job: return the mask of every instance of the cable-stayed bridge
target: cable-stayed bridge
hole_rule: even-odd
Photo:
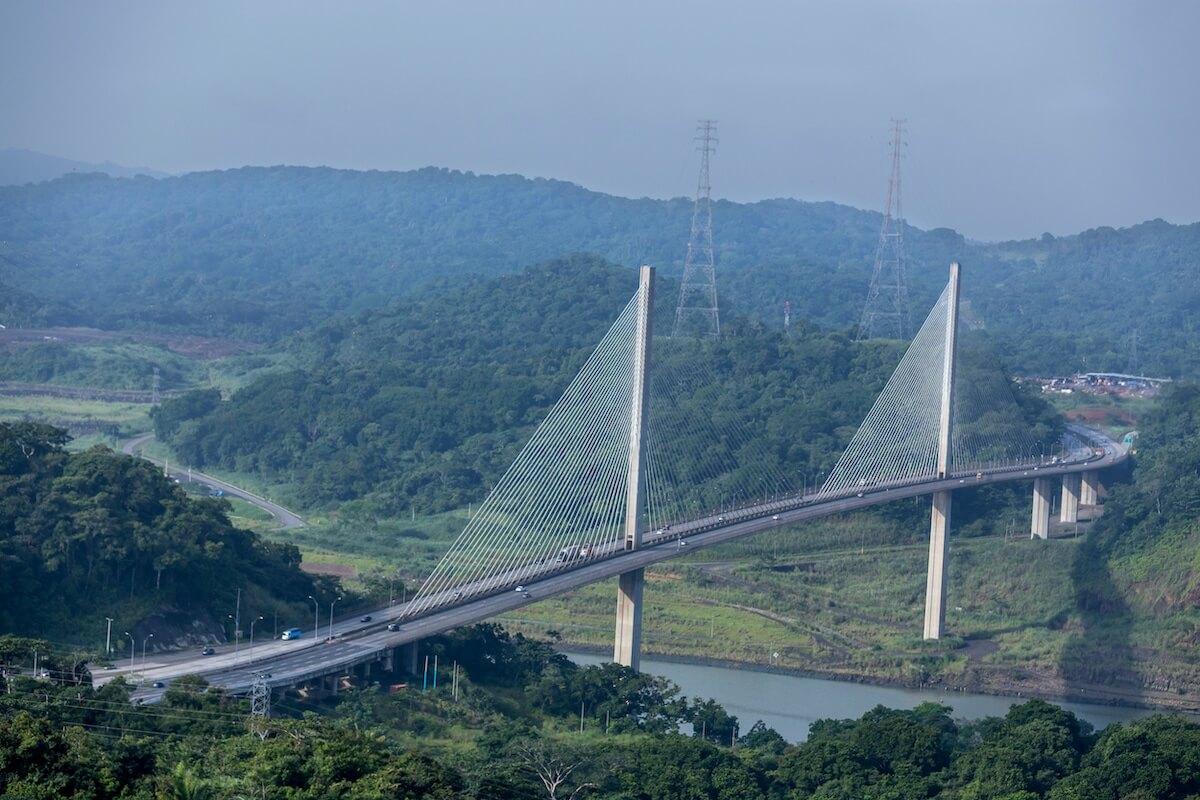
[[[212,683],[239,689],[250,685],[253,672],[270,673],[274,685],[295,685],[365,664],[394,661],[400,646],[598,581],[619,577],[614,661],[638,667],[644,567],[693,550],[786,525],[920,495],[933,494],[925,624],[926,639],[943,634],[947,545],[953,491],[992,482],[1032,479],[1035,488],[1030,533],[1045,538],[1049,529],[1051,480],[1062,479],[1061,520],[1075,521],[1080,504],[1095,504],[1098,470],[1125,458],[1125,449],[1098,433],[1072,425],[1058,447],[1033,440],[1006,378],[980,360],[963,357],[958,348],[958,265],[952,265],[950,281],[844,453],[821,485],[796,489],[773,461],[754,449],[715,413],[683,418],[677,413],[681,393],[704,404],[712,387],[694,365],[661,382],[653,380],[656,349],[652,332],[653,269],[643,267],[639,289],[571,384],[412,600],[400,609],[381,608],[369,622],[331,624],[328,644],[318,638],[260,645],[255,663],[226,656],[153,667],[143,677],[153,680],[198,671]],[[678,442],[699,439],[709,452],[687,459],[680,458]]]

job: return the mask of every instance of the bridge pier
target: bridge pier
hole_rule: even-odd
[[[1079,473],[1069,473],[1063,475],[1060,515],[1060,523],[1074,523],[1078,521],[1078,512],[1080,504],[1081,486],[1081,477]]]
[[[1082,473],[1082,485],[1080,499],[1080,504],[1090,506],[1098,504],[1099,477],[1098,471],[1090,470]]]
[[[634,352],[634,370],[629,439],[624,548],[628,550],[640,549],[642,539],[642,520],[645,504],[642,475],[645,460],[641,442],[645,439],[649,394],[648,374],[650,361],[652,337],[652,313],[654,298],[654,268],[644,265],[641,269]],[[644,582],[644,569],[639,568],[619,575],[613,662],[635,669],[640,669],[640,647]]]
[[[410,675],[415,676],[420,674],[420,668],[418,656],[418,640],[402,645],[399,650],[401,665],[405,672]]]
[[[644,587],[644,569],[638,569],[621,574],[618,579],[618,594],[614,654],[614,662],[638,670],[640,666],[640,648],[642,617],[641,612]]]
[[[948,535],[950,523],[952,492],[934,492],[931,522],[925,609],[924,639],[940,639],[944,631],[946,589],[945,582],[948,553]]]
[[[1031,538],[1048,539],[1051,497],[1051,479],[1038,477],[1034,481],[1031,526]]]

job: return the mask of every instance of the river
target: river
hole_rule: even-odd
[[[756,721],[761,720],[791,743],[806,740],[810,723],[823,718],[856,719],[877,705],[906,710],[928,700],[952,706],[954,718],[969,719],[1004,716],[1011,705],[1024,702],[1026,698],[899,688],[731,668],[643,659],[641,663],[642,671],[668,678],[680,687],[681,693],[690,698],[712,698],[738,719],[741,732],[745,733]],[[1114,722],[1127,722],[1155,714],[1151,710],[1095,704],[1054,701],[1059,705],[1092,724],[1098,730]],[[592,654],[565,652],[571,660],[580,665],[600,664],[611,659]]]

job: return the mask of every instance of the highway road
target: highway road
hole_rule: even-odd
[[[457,599],[448,591],[433,599],[439,606],[416,615],[409,605],[384,606],[367,612],[370,622],[356,617],[335,623],[331,629],[322,625],[316,636],[310,629],[301,640],[256,642],[252,658],[249,646],[223,646],[215,656],[201,656],[196,653],[154,654],[145,662],[92,673],[97,684],[122,673],[143,684],[134,697],[150,703],[160,698],[164,690],[148,686],[153,681],[169,682],[185,674],[200,674],[211,684],[245,692],[258,674],[269,674],[268,685],[291,686],[362,663],[379,660],[387,650],[446,631],[494,617],[514,609],[689,552],[780,527],[906,498],[986,484],[1024,480],[1096,470],[1115,465],[1127,458],[1127,449],[1096,431],[1069,425],[1075,433],[1092,441],[1056,463],[1044,462],[957,473],[946,479],[929,479],[894,485],[861,487],[859,492],[841,496],[795,496],[671,526],[670,531],[650,533],[640,549],[629,551],[600,551],[588,560],[566,564],[534,563],[489,580],[487,585],[463,586],[464,599]],[[399,630],[387,631],[388,623],[399,624]],[[519,583],[524,591],[513,590]]]
[[[225,496],[232,496],[246,501],[266,511],[276,519],[282,529],[305,527],[306,523],[301,517],[277,504],[217,478],[198,471],[185,469],[170,471],[170,476],[178,482],[189,481],[207,486],[210,490],[221,490]],[[161,467],[167,466],[164,461],[150,457],[140,450],[144,444],[156,436],[152,433],[145,433],[125,442],[121,448],[123,453],[140,457]]]

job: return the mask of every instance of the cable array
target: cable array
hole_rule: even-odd
[[[937,446],[941,396],[941,377],[945,346],[945,329],[949,307],[947,286],[864,421],[821,490],[820,494],[846,493],[934,476],[937,470]],[[1030,463],[1055,455],[1064,445],[1030,424],[1016,399],[1012,385],[981,334],[960,334],[956,355],[950,467],[952,473],[972,472],[1005,464]]]
[[[945,349],[945,329],[949,304],[947,287],[931,311],[864,421],[820,490],[821,495],[853,491],[858,488],[889,484],[934,475],[937,469],[938,428],[940,419],[942,369]]]
[[[435,607],[490,593],[575,562],[613,552],[619,546],[625,515],[629,433],[633,387],[633,357],[638,297],[636,293],[594,352],[432,573],[405,612],[408,616]]]

